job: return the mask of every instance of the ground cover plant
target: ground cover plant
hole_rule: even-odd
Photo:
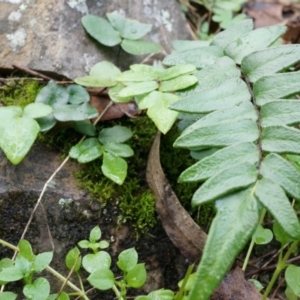
[[[132,149],[124,143],[133,135],[128,129],[118,126],[97,132],[95,125],[101,116],[92,124],[83,120],[96,117],[97,113],[89,104],[86,90],[79,85],[109,87],[108,93],[113,103],[135,101],[141,110],[147,110],[147,114],[162,133],[168,133],[178,116],[185,121],[184,130],[175,142],[174,147],[187,148],[198,161],[181,174],[178,182],[200,182],[200,186],[192,198],[192,206],[198,206],[204,203],[214,202],[217,212],[209,230],[207,241],[196,273],[190,276],[190,268],[177,296],[170,292],[137,297],[140,299],[208,299],[231,266],[236,257],[250,240],[250,247],[242,269],[246,268],[253,245],[267,243],[272,237],[272,233],[261,226],[267,212],[275,219],[273,233],[281,245],[278,265],[262,299],[266,299],[281,271],[285,270],[288,299],[295,299],[299,294],[299,267],[286,264],[289,258],[297,248],[300,238],[300,224],[291,202],[300,200],[299,180],[300,176],[296,163],[300,154],[300,132],[296,126],[300,123],[300,103],[298,99],[300,72],[293,70],[293,66],[300,61],[300,45],[273,45],[286,30],[285,26],[279,25],[253,30],[253,20],[245,20],[214,36],[208,46],[200,47],[198,43],[180,41],[180,47],[162,60],[164,66],[132,65],[128,71],[122,72],[109,62],[100,62],[92,68],[88,76],[75,79],[76,85],[62,87],[51,81],[41,91],[33,104],[29,104],[23,109],[16,106],[0,107],[0,130],[5,133],[0,137],[0,146],[11,162],[17,164],[25,157],[40,130],[48,130],[58,121],[73,121],[75,129],[90,137],[73,146],[68,155],[83,163],[103,156],[102,173],[120,185],[124,182],[128,166],[123,158],[134,155]],[[107,288],[115,289],[115,282],[107,264],[104,274],[101,268],[92,271],[88,281],[99,289],[99,281]],[[118,266],[125,274],[126,282],[119,283],[121,292],[115,292],[119,299],[126,297],[121,290],[127,284],[139,288],[144,280],[143,266],[134,264],[143,279],[135,286],[124,263],[119,262]],[[102,246],[96,244],[101,235],[96,228],[89,240],[78,244],[97,252]],[[5,261],[0,274],[0,281],[10,270],[14,263]],[[68,264],[69,269],[76,271],[79,260],[78,252]],[[47,185],[64,164],[66,159],[46,183],[37,204],[39,204]],[[44,283],[28,281],[27,290]],[[130,255],[136,260],[136,254],[129,250]]]

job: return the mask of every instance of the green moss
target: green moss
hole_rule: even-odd
[[[17,81],[12,80],[8,82],[8,84],[0,88],[0,100],[7,106],[14,105],[21,106],[23,109],[27,105],[34,102],[37,95],[40,90],[41,90],[42,86],[40,83],[35,80],[29,80],[21,79]]]

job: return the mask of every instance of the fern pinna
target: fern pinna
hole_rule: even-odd
[[[286,30],[285,26],[279,25],[253,30],[253,20],[245,20],[215,36],[209,46],[193,48],[193,43],[187,44],[190,49],[174,51],[163,60],[165,65],[172,66],[184,63],[194,64],[198,70],[194,75],[199,79],[197,85],[180,93],[181,99],[171,105],[171,109],[185,113],[198,115],[198,120],[185,129],[175,143],[175,147],[188,148],[201,159],[182,173],[179,182],[203,182],[192,198],[192,204],[196,206],[214,200],[217,212],[210,229],[204,252],[197,271],[195,284],[189,295],[189,299],[203,300],[208,298],[224,276],[238,254],[250,239],[259,222],[260,216],[266,209],[290,237],[296,240],[300,240],[300,228],[297,216],[291,204],[290,199],[300,200],[300,174],[291,161],[287,160],[287,154],[300,154],[300,131],[292,126],[300,124],[300,101],[292,96],[300,92],[300,71],[291,72],[291,67],[300,60],[300,45],[272,45]]]

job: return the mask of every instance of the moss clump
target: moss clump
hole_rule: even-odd
[[[22,107],[23,109],[27,105],[34,102],[37,95],[43,86],[36,80],[30,80],[20,79],[17,81],[13,80],[7,82],[7,84],[0,87],[0,100],[5,106],[9,106],[13,105]]]

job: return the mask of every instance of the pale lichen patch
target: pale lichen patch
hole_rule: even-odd
[[[70,0],[67,2],[69,6],[73,9],[75,9],[82,14],[87,14],[89,13],[88,8],[86,2],[86,0]]]
[[[15,52],[24,47],[26,43],[27,33],[25,29],[24,28],[20,28],[15,31],[15,32],[11,34],[7,34],[6,37],[9,42],[9,45],[11,49]]]

